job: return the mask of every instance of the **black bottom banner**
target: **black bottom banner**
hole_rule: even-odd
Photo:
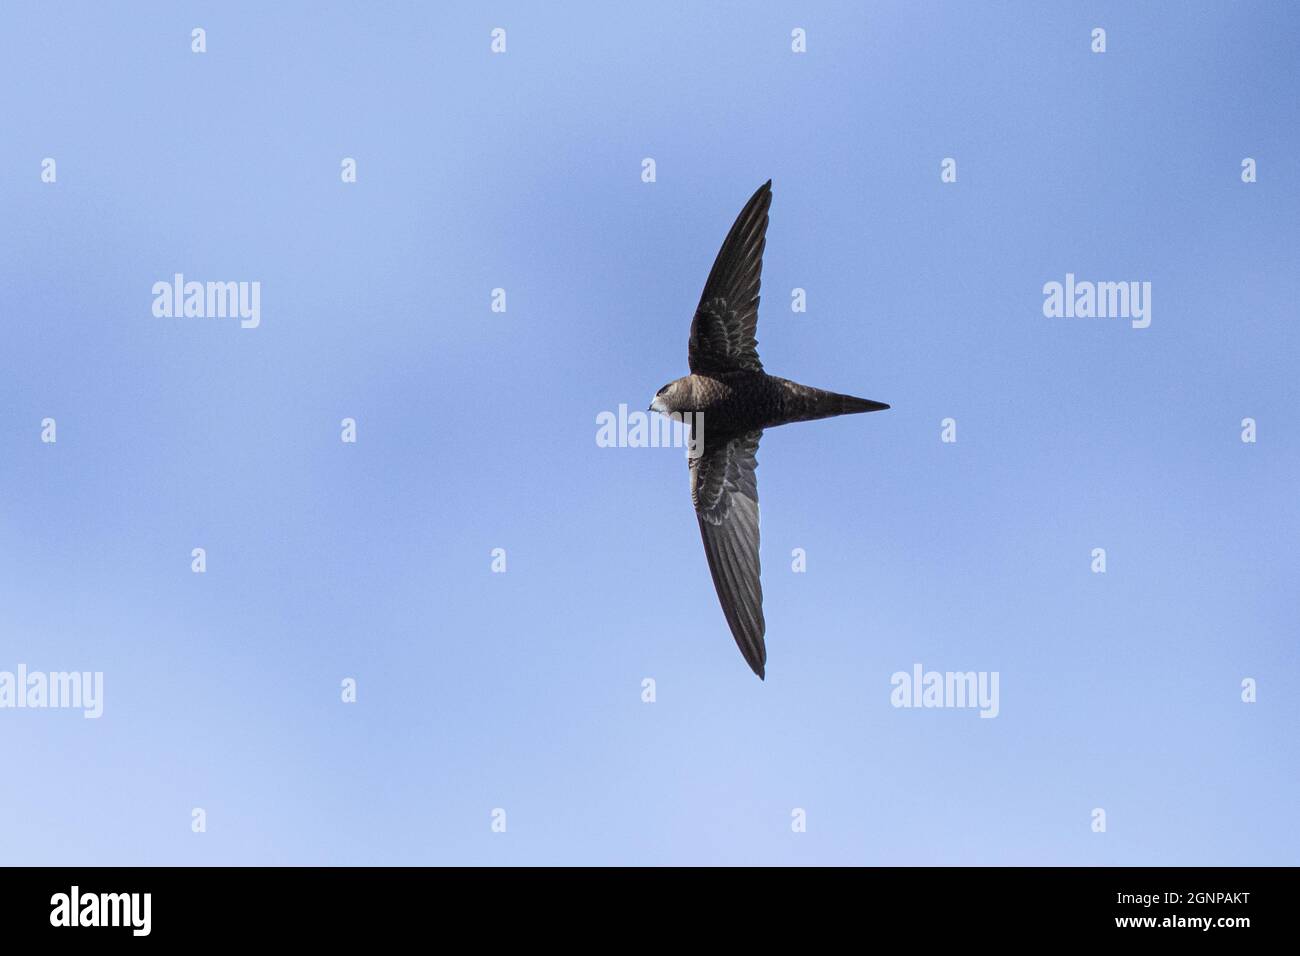
[[[849,931],[857,939],[883,939],[895,931],[922,932],[926,944],[950,937],[982,941],[1122,937],[1176,946],[1199,939],[1227,945],[1281,935],[1291,918],[1282,910],[1295,873],[1287,869],[1205,868],[665,869],[219,868],[13,868],[0,870],[0,916],[8,939],[65,937],[78,943],[155,939],[173,943],[284,939],[377,942],[432,928],[440,939],[497,939],[517,933],[532,941],[613,930],[630,941],[644,933],[666,945],[680,926],[696,940],[716,934],[725,939],[777,932],[818,935]]]

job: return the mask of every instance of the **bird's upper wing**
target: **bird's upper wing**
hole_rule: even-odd
[[[691,493],[712,578],[732,635],[748,664],[760,678],[764,677],[766,656],[759,555],[759,509],[755,472],[756,454],[763,431],[758,430],[706,442],[700,457],[690,459]]]
[[[724,372],[737,370],[762,371],[755,338],[763,255],[771,196],[771,180],[754,193],[736,220],[721,247],[708,278],[691,327],[688,349],[689,366],[692,373]]]

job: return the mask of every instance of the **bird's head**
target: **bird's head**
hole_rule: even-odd
[[[687,410],[686,405],[686,389],[683,379],[678,379],[660,388],[650,403],[649,410],[665,415]]]

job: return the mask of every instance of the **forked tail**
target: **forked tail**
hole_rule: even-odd
[[[848,414],[862,413],[890,409],[888,404],[801,385],[787,381],[784,422],[807,421]]]

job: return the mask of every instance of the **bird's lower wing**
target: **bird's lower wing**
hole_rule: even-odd
[[[759,508],[755,473],[756,455],[762,431],[757,429],[744,434],[707,441],[700,456],[690,460],[692,497],[712,578],[731,632],[746,661],[759,677],[764,678],[766,655],[759,554]]]

